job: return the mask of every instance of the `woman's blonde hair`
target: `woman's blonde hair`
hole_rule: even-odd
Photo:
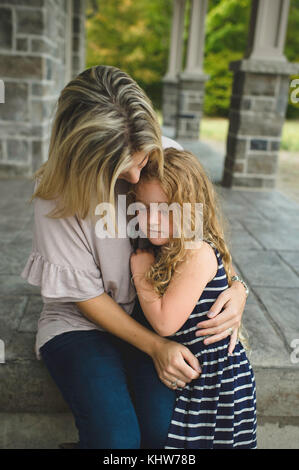
[[[126,73],[113,66],[99,65],[85,70],[67,84],[60,93],[53,122],[47,161],[34,173],[33,178],[39,178],[39,184],[32,196],[30,202],[36,197],[48,200],[57,199],[57,207],[47,216],[55,218],[66,217],[76,215],[83,219],[88,215],[93,215],[95,207],[99,202],[109,202],[115,206],[114,191],[116,181],[120,174],[132,165],[132,156],[135,152],[142,151],[149,155],[148,165],[155,164],[156,171],[162,176],[163,168],[163,157],[160,126],[150,100],[136,82]]]
[[[218,194],[197,157],[189,151],[178,150],[174,148],[166,148],[164,152],[164,166],[163,177],[159,177],[155,167],[145,167],[142,172],[139,183],[131,186],[129,196],[132,203],[136,198],[137,186],[143,181],[158,180],[168,199],[168,204],[175,202],[182,208],[184,203],[191,203],[193,208],[195,203],[202,203],[202,239],[211,241],[218,250],[222,258],[223,266],[227,276],[228,286],[232,286],[231,276],[232,258],[227,243],[226,238],[229,231],[229,226],[221,208]],[[181,262],[188,259],[189,249],[185,246],[186,239],[182,230],[180,237],[171,238],[167,244],[158,247],[152,246],[155,256],[155,261],[144,277],[153,285],[157,295],[162,296],[166,290],[174,273]],[[239,337],[244,345],[248,350],[248,344],[244,327],[239,329]],[[195,211],[191,210],[191,225],[193,231],[195,227]]]

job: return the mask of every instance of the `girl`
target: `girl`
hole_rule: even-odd
[[[239,448],[256,448],[256,394],[254,374],[242,344],[238,339],[233,355],[229,354],[229,335],[232,331],[231,324],[227,324],[229,330],[220,335],[216,344],[210,344],[207,332],[197,330],[201,322],[206,320],[208,311],[220,293],[228,288],[231,283],[231,257],[225,242],[215,192],[202,167],[197,158],[189,152],[169,148],[164,151],[164,175],[162,179],[157,178],[156,173],[149,168],[143,172],[138,184],[134,186],[131,194],[136,202],[144,204],[145,209],[138,210],[138,218],[140,231],[147,236],[152,247],[147,250],[137,249],[136,254],[131,254],[131,269],[140,304],[146,318],[156,332],[187,346],[199,360],[202,368],[202,375],[184,388],[177,387],[176,403],[164,448],[172,449]],[[176,202],[182,207],[183,203],[191,203],[198,202],[203,204],[203,240],[196,248],[186,249],[186,238],[183,232],[179,238],[174,236],[173,218],[166,211],[152,214],[153,202],[170,204]],[[169,216],[169,236],[163,232],[163,223],[168,222]],[[233,325],[236,333],[239,325]],[[191,212],[194,227],[194,213]]]

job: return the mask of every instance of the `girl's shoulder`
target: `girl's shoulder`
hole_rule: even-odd
[[[214,253],[214,254],[218,261],[221,257],[219,251],[216,246],[213,242],[207,239],[203,239],[203,245],[210,248],[205,248],[207,249]]]
[[[202,240],[197,247],[192,250],[193,259],[195,264],[194,265],[195,269],[197,265],[197,267],[201,270],[204,265],[206,273],[208,271],[209,278],[208,282],[210,282],[216,275],[218,271],[218,259],[217,254],[218,250],[210,245],[212,244],[206,241],[207,240]]]
[[[217,269],[214,276],[208,283],[212,286],[216,286],[220,287],[220,286],[224,285],[228,288],[227,280],[227,276],[225,271],[221,254],[218,249],[212,241],[208,240],[203,240],[205,241],[207,245],[209,245],[211,250],[213,250],[215,259],[217,260]]]

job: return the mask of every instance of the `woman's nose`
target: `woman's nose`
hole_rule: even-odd
[[[137,184],[140,178],[140,170],[136,169],[128,171],[127,176],[127,181],[132,184]]]

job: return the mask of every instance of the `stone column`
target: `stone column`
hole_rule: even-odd
[[[85,27],[85,16],[86,0],[73,0],[73,7],[72,11],[73,15],[73,21],[72,44],[72,77],[74,77],[85,69],[86,55]]]
[[[289,6],[289,0],[253,0],[247,51],[243,60],[232,62],[229,67],[234,73],[231,101],[229,113],[229,129],[228,133],[225,163],[222,184],[228,187],[275,188],[282,127],[284,123],[286,109],[288,101],[289,79],[290,75],[299,72],[299,64],[288,63],[283,53]]]
[[[203,61],[205,34],[205,20],[208,0],[192,0],[188,46],[187,55],[187,61],[185,70],[180,74],[179,81],[179,92],[178,111],[176,123],[176,137],[179,138],[193,140],[198,140],[199,134],[200,121],[202,114],[205,81],[210,77],[204,74],[202,66]]]
[[[0,105],[0,176],[31,176],[48,157],[48,149],[51,126],[51,122],[54,115],[56,102],[60,92],[70,78],[76,74],[79,66],[82,70],[83,60],[78,61],[84,42],[79,37],[82,33],[82,27],[84,12],[84,0],[29,0],[25,2],[21,0],[2,0],[0,6],[0,78],[5,84],[5,102]],[[68,5],[72,2],[73,15],[70,34],[68,11]],[[71,35],[80,48],[65,46]],[[67,72],[66,63],[70,64]],[[71,60],[67,55],[71,54]]]
[[[174,128],[176,119],[178,95],[178,74],[181,70],[182,64],[183,40],[184,18],[185,4],[185,0],[174,0],[173,9],[173,13],[171,34],[169,55],[168,70],[163,79],[163,125]]]

